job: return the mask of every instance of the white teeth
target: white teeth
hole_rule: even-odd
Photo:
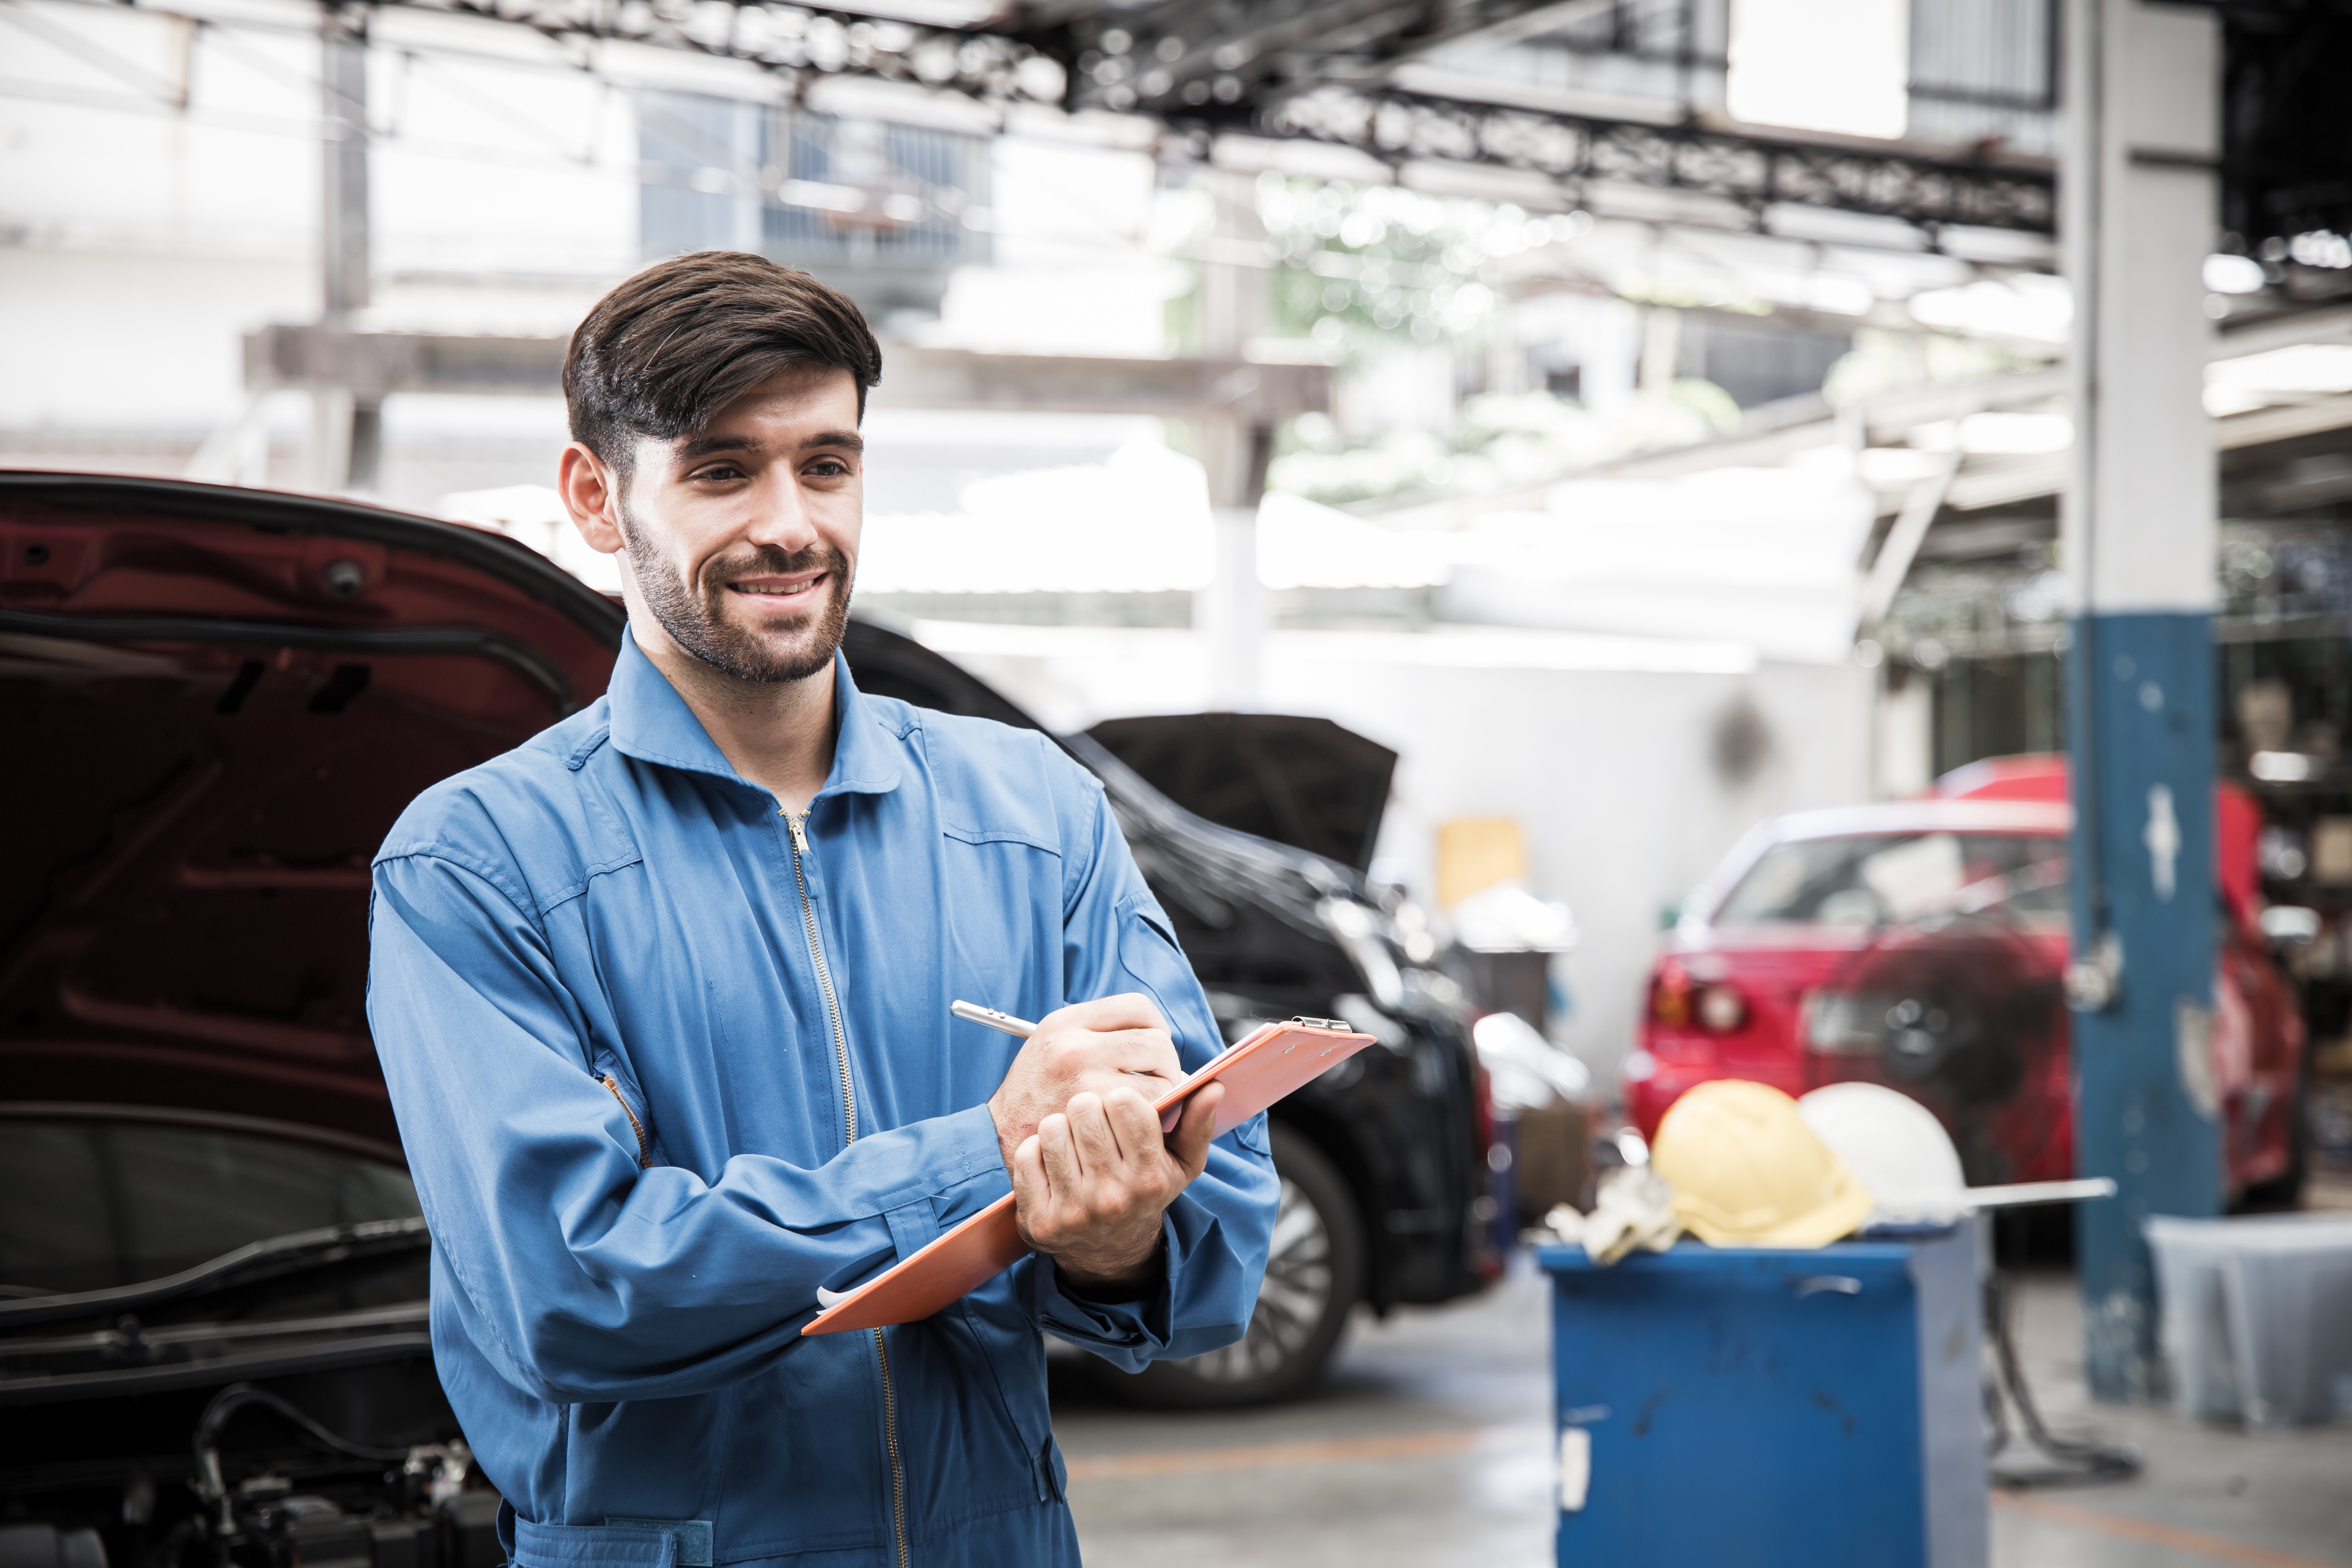
[[[737,592],[765,596],[796,596],[805,593],[814,586],[813,581],[787,588],[772,588],[739,584],[730,585]]]

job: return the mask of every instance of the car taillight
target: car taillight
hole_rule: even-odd
[[[1686,1027],[1692,1017],[1691,978],[1678,963],[1667,963],[1660,966],[1653,980],[1651,1000],[1651,1013],[1655,1021],[1670,1027]]]
[[[1728,1033],[1740,1027],[1747,1018],[1747,1006],[1744,999],[1737,990],[1727,984],[1709,984],[1697,991],[1695,1010],[1700,1026],[1716,1033]]]

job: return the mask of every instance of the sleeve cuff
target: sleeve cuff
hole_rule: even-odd
[[[1171,1342],[1173,1314],[1173,1283],[1181,1263],[1181,1242],[1175,1226],[1163,1218],[1160,1275],[1155,1288],[1131,1301],[1099,1302],[1066,1291],[1052,1260],[1033,1255],[1017,1267],[1029,1270],[1022,1288],[1033,1315],[1043,1330],[1102,1355],[1128,1371],[1137,1370]]]

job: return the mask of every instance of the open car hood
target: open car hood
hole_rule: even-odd
[[[625,623],[621,609],[518,542],[474,529],[331,500],[157,479],[0,472],[0,710],[9,715],[13,755],[0,784],[13,840],[0,870],[0,1070],[9,1100],[148,1107],[158,1119],[281,1127],[399,1160],[398,1140],[364,1019],[369,860],[402,808],[430,784],[506,750],[603,692]]]
[[[1208,821],[1307,850],[1364,872],[1369,869],[1399,754],[1327,719],[1276,714],[1206,712],[1112,720],[1095,725],[1087,734],[1176,803]]]

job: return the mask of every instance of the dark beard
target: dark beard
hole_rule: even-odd
[[[621,528],[639,591],[655,619],[679,647],[721,672],[742,681],[768,684],[803,680],[829,666],[845,635],[851,592],[850,574],[845,558],[827,545],[790,553],[772,546],[754,546],[747,555],[715,557],[702,568],[700,584],[690,586],[658,552],[642,546],[639,527],[625,503],[621,509]],[[775,648],[723,617],[727,583],[741,577],[799,573],[821,569],[830,574],[824,603],[784,626],[789,636],[809,627],[808,639],[784,650]]]

